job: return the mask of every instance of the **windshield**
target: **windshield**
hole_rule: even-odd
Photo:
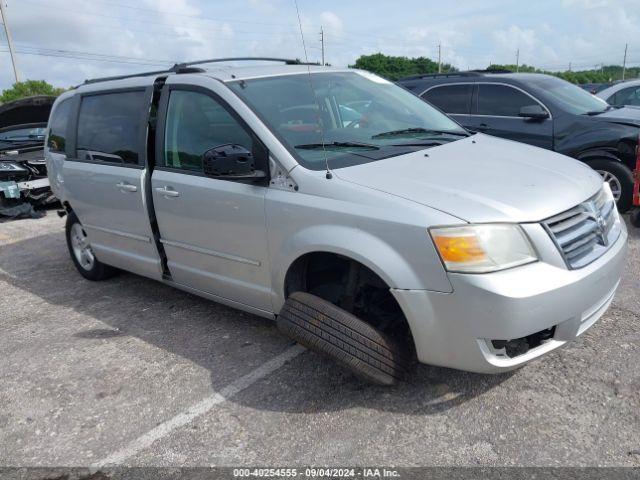
[[[467,132],[455,122],[411,93],[375,75],[355,71],[340,73],[333,72],[306,74],[291,75],[232,82],[229,86],[264,120],[304,167],[315,170],[326,169],[325,154],[331,169],[365,163],[443,144],[468,136]]]
[[[46,127],[31,127],[29,128],[19,128],[0,132],[0,141],[16,141],[43,140],[46,132]]]
[[[577,86],[559,78],[542,75],[531,81],[533,85],[543,92],[549,98],[560,106],[563,110],[573,114],[588,114],[601,113],[607,110],[609,106],[606,102]]]

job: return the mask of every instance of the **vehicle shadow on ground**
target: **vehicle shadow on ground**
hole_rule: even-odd
[[[80,326],[69,341],[101,342],[116,341],[123,336],[132,336],[173,354],[178,355],[210,371],[212,387],[218,390],[257,367],[255,358],[268,360],[293,344],[278,333],[275,323],[183,292],[169,286],[131,274],[123,273],[105,282],[92,282],[85,280],[76,272],[68,255],[63,233],[53,233],[2,246],[0,250],[0,280],[39,297],[51,305],[64,308],[98,320],[109,326],[89,329]],[[418,415],[442,412],[484,393],[508,379],[512,374],[480,375],[448,369],[419,365],[407,380],[390,388],[369,385],[327,360],[311,352],[305,352],[230,401],[261,410],[304,413],[341,410],[356,407]]]

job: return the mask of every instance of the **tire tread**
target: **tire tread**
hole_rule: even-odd
[[[310,349],[331,358],[357,375],[373,383],[384,385],[391,385],[405,377],[410,368],[410,359],[395,341],[350,313],[320,298],[305,292],[295,292],[287,300],[278,317],[278,326],[281,332]]]

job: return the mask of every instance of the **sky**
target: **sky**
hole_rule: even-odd
[[[300,29],[304,37],[309,61],[320,61],[320,28],[324,29],[326,61],[335,66],[351,65],[358,56],[380,52],[390,55],[421,56],[437,59],[438,45],[442,45],[442,60],[461,69],[486,67],[491,63],[515,63],[518,49],[520,62],[551,70],[588,69],[600,64],[622,64],[626,43],[628,47],[627,65],[640,66],[640,9],[637,0],[439,0],[375,1],[349,0],[298,0],[300,23],[293,0],[0,0],[4,2],[21,79],[42,79],[62,88],[76,85],[88,78],[160,69],[178,61],[231,56],[267,56],[305,58]],[[4,31],[0,30],[0,90],[11,86],[14,80]]]

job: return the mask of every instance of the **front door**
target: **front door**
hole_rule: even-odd
[[[167,258],[167,265],[173,280],[177,283],[238,303],[267,311],[271,310],[270,283],[264,202],[266,191],[265,184],[211,178],[204,175],[202,156],[208,149],[227,144],[238,144],[254,152],[259,141],[239,119],[225,102],[213,93],[202,88],[167,84],[162,95],[160,113],[159,137],[157,145],[156,167],[152,176],[152,193],[160,236]]]
[[[523,107],[534,105],[539,105],[548,111],[542,104],[528,94],[509,85],[500,84],[478,83],[476,93],[468,128],[491,135],[525,143],[548,149],[553,149],[553,121],[551,117],[544,119],[534,119],[519,117],[520,112]]]
[[[76,147],[73,154],[64,161],[63,172],[64,184],[70,204],[85,229],[97,258],[104,263],[156,279],[162,276],[160,258],[154,242],[144,193],[146,133],[146,118],[149,94],[143,90],[130,90],[81,95],[77,124]]]

